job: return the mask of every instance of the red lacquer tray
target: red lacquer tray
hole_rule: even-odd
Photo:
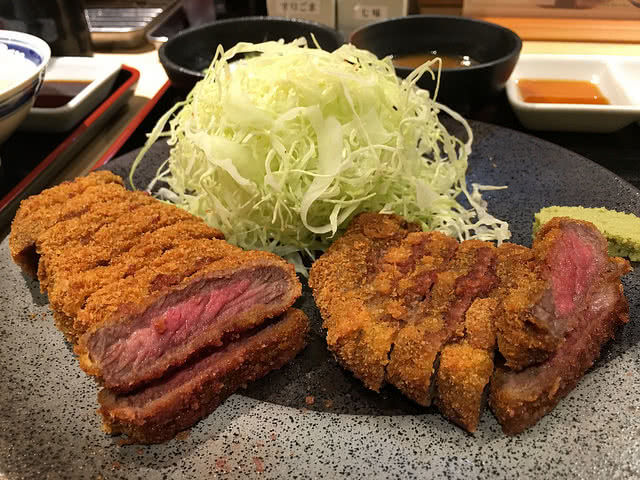
[[[110,118],[128,102],[139,79],[139,71],[131,67],[123,65],[107,98],[93,111],[68,132],[58,133],[16,132],[0,147],[0,157],[2,161],[0,168],[0,227],[6,226],[12,219],[22,199],[38,192],[49,185],[51,180],[105,125]]]

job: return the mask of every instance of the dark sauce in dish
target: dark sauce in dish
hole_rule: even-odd
[[[429,52],[395,55],[393,57],[393,64],[397,67],[404,67],[414,69],[429,61],[439,57],[442,61],[442,68],[444,69],[463,68],[477,65],[479,62],[467,55],[451,55],[439,53],[435,50]]]
[[[41,108],[56,108],[61,107],[67,104],[87,86],[92,81],[52,81],[44,81],[40,91],[34,102],[34,107]]]

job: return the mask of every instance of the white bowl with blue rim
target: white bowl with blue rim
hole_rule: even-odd
[[[33,64],[33,68],[24,68],[15,69],[9,68],[9,59],[6,55],[6,50],[2,47],[4,54],[0,53],[0,145],[7,139],[26,117],[44,80],[45,70],[51,56],[51,52],[47,43],[39,38],[29,34],[14,31],[0,30],[0,44],[4,44],[9,51],[19,52],[24,59]]]

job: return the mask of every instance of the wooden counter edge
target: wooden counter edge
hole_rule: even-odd
[[[475,17],[480,19],[501,25],[514,31],[524,40],[591,42],[609,42],[632,43],[640,42],[640,22],[636,20],[573,19],[569,18],[508,17]]]

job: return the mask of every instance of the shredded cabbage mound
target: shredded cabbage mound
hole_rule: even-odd
[[[428,230],[439,230],[460,239],[503,240],[510,238],[508,224],[489,215],[479,192],[500,187],[474,185],[470,193],[464,181],[473,137],[469,125],[461,116],[430,98],[429,92],[414,85],[425,72],[436,78],[432,66],[440,67],[439,59],[424,64],[402,81],[396,76],[390,57],[380,60],[371,53],[346,44],[332,53],[308,46],[304,38],[290,42],[241,43],[226,52],[219,46],[210,68],[184,101],[177,104],[160,119],[131,168],[130,180],[133,186],[133,173],[149,147],[160,137],[167,137],[171,149],[169,157],[147,189],[154,190],[159,181],[169,186],[158,188],[155,195],[194,214],[225,233],[228,241],[247,249],[268,250],[285,257],[301,268],[300,253],[326,249],[336,234],[359,212],[369,211],[398,214]],[[465,142],[449,134],[437,117],[444,110],[464,125],[469,139]],[[228,62],[239,53],[256,54],[235,62]],[[463,194],[471,208],[465,208],[457,199]]]

